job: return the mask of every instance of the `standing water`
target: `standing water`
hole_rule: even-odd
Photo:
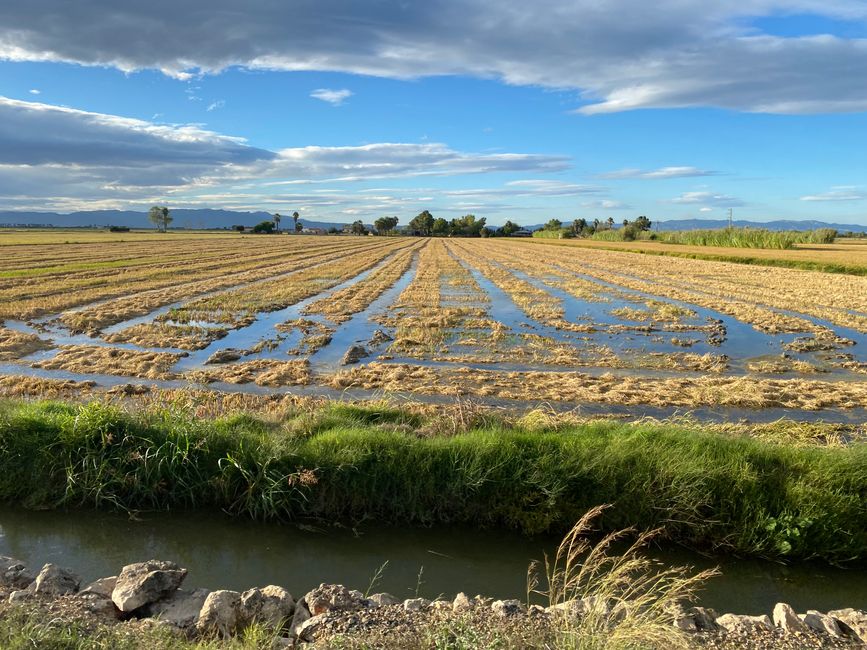
[[[550,536],[530,538],[515,533],[448,528],[402,528],[367,525],[360,529],[332,528],[316,530],[290,525],[257,523],[212,513],[150,513],[135,521],[122,514],[93,512],[31,511],[3,508],[0,512],[0,554],[17,558],[35,570],[48,561],[71,568],[88,580],[115,574],[125,564],[152,558],[176,561],[189,570],[186,586],[238,589],[277,583],[298,597],[319,583],[339,583],[365,592],[378,571],[380,576],[371,591],[387,591],[400,598],[450,596],[460,591],[500,598],[525,598],[527,565],[553,552],[558,540]],[[820,563],[781,564],[731,558],[708,558],[680,549],[653,549],[650,553],[665,565],[689,565],[698,570],[719,565],[723,575],[709,581],[700,595],[701,604],[723,611],[750,613],[769,612],[777,601],[786,601],[800,611],[812,608],[824,611],[844,607],[867,608],[867,569],[864,565],[843,569]]]

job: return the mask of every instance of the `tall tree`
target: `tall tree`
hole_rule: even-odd
[[[505,224],[503,225],[502,230],[503,235],[509,236],[521,229],[521,226],[512,222],[511,220],[507,220]]]
[[[360,220],[356,220],[358,221],[353,222],[350,228],[350,232],[355,235],[363,235],[367,232],[363,222]]]
[[[152,206],[148,214],[148,218],[156,227],[160,232],[166,232],[170,223],[174,220],[173,219],[168,208],[164,206]]]
[[[425,210],[414,218],[409,225],[411,229],[414,233],[426,236],[430,236],[434,222],[434,218],[428,210]]]
[[[276,227],[276,231],[279,232],[280,226],[281,216],[279,213],[275,213],[273,217],[273,221],[274,221]]]
[[[301,229],[298,228],[300,215],[297,211],[293,211],[292,217],[294,222],[294,228],[295,232],[300,232]]]

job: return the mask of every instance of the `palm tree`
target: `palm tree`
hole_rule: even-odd
[[[298,223],[300,216],[298,212],[294,211],[292,215],[292,216],[294,223],[295,230],[297,233],[298,229]]]
[[[273,218],[274,224],[275,222],[277,232],[279,232],[280,226],[281,216],[279,213],[275,213]]]

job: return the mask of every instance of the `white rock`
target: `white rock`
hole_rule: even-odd
[[[306,619],[300,626],[296,634],[297,638],[301,640],[310,642],[314,640],[316,634],[321,628],[327,616],[328,615],[323,613]]]
[[[806,614],[799,617],[809,628],[815,631],[828,634],[833,637],[838,637],[842,636],[842,632],[837,622],[833,617],[815,610],[809,610]]]
[[[128,565],[124,567],[117,578],[116,585],[112,592],[112,600],[121,612],[131,612],[145,605],[153,603],[169,595],[177,589],[185,578],[187,571],[174,563],[155,560],[150,560],[145,562]]]
[[[459,592],[456,596],[452,604],[452,608],[454,612],[460,612],[467,611],[473,608],[476,604],[474,599],[470,599],[464,592]]]
[[[21,561],[5,556],[0,556],[0,587],[8,587],[16,589],[23,589],[30,585],[34,579],[28,568]]]
[[[77,593],[82,579],[73,572],[50,563],[43,566],[43,567],[35,579],[28,588],[32,593],[49,596],[59,596]]]
[[[391,594],[383,592],[371,595],[367,600],[375,607],[381,607],[399,604],[401,601]]]
[[[799,618],[797,614],[791,606],[785,603],[777,603],[773,610],[773,621],[776,626],[787,632],[803,633],[808,629],[804,622]]]
[[[200,616],[201,611],[211,591],[207,589],[198,589],[191,591],[177,590],[166,598],[147,606],[148,615],[171,624],[176,627],[186,630],[195,626]]]
[[[491,608],[496,615],[503,617],[515,616],[523,613],[526,611],[524,606],[519,600],[513,599],[507,600],[497,600],[492,603]]]
[[[867,644],[867,612],[861,611],[850,608],[845,609],[829,611],[828,614],[844,624],[861,640],[861,642]]]
[[[289,592],[280,586],[270,585],[265,587],[247,590],[241,596],[240,611],[245,625],[256,622],[271,630],[282,629],[291,623],[295,608],[295,601]]]
[[[104,597],[110,599],[113,591],[116,585],[117,577],[115,576],[111,576],[109,577],[101,578],[90,583],[80,590],[79,595],[83,596],[92,594]]]
[[[729,632],[737,632],[746,633],[762,629],[772,630],[774,626],[770,618],[766,615],[756,616],[744,615],[740,615],[728,613],[721,616],[716,619],[716,624],[723,628]]]
[[[550,615],[572,618],[577,618],[583,615],[587,611],[587,607],[582,599],[575,599],[549,606],[546,610]]]
[[[9,594],[8,601],[11,605],[12,604],[28,601],[26,600],[33,598],[33,593],[25,589],[13,591]]]
[[[225,638],[229,637],[236,632],[240,619],[240,607],[241,595],[238,591],[224,590],[219,590],[210,593],[205,600],[200,612],[196,625],[196,629],[200,634],[208,636],[215,635]]]
[[[429,607],[431,603],[428,599],[422,598],[415,598],[411,599],[404,600],[403,606],[406,611],[420,611]]]

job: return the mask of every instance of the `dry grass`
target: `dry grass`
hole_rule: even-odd
[[[186,373],[185,378],[195,383],[204,384],[219,382],[238,384],[254,383],[261,386],[276,387],[299,385],[305,385],[310,383],[309,365],[306,360],[281,361],[265,359],[257,359],[238,363],[228,364],[203,370]]]
[[[212,342],[224,337],[229,332],[225,328],[184,325],[176,325],[161,323],[145,323],[130,327],[102,338],[107,341],[114,343],[131,343],[142,347],[163,348],[177,348],[187,350],[197,350],[205,348]]]
[[[545,590],[539,590],[560,612],[556,626],[559,632],[557,647],[584,650],[619,648],[642,648],[667,650],[691,648],[691,638],[674,624],[683,603],[695,600],[696,593],[708,579],[718,575],[717,570],[707,570],[691,575],[688,567],[662,567],[641,552],[656,535],[655,531],[636,533],[631,529],[608,533],[595,543],[590,540],[595,533],[595,520],[600,518],[605,508],[601,506],[589,510],[575,525],[560,543],[554,556],[545,560]],[[614,553],[611,547],[631,536],[632,540],[624,552]],[[528,575],[532,587],[540,582],[536,565],[531,565]]]
[[[60,351],[50,359],[34,363],[32,367],[50,370],[60,370],[82,374],[103,374],[152,379],[171,379],[175,376],[170,370],[181,357],[177,353],[149,352],[99,346],[75,345],[73,346],[61,346]]]
[[[14,330],[8,328],[0,327],[0,361],[19,359],[41,350],[49,349],[52,347],[50,343],[40,338],[35,334],[25,333]]]
[[[808,410],[867,407],[867,385],[863,382],[831,382],[797,379],[760,379],[753,377],[702,377],[662,378],[604,374],[597,376],[576,372],[514,372],[465,368],[436,368],[406,364],[386,364],[374,362],[366,366],[343,370],[323,379],[334,388],[359,388],[392,392],[485,397],[536,402],[549,401],[576,403],[599,403],[629,406],[636,405],[696,407],[703,406],[723,406],[755,409],[770,408],[788,408]]]

